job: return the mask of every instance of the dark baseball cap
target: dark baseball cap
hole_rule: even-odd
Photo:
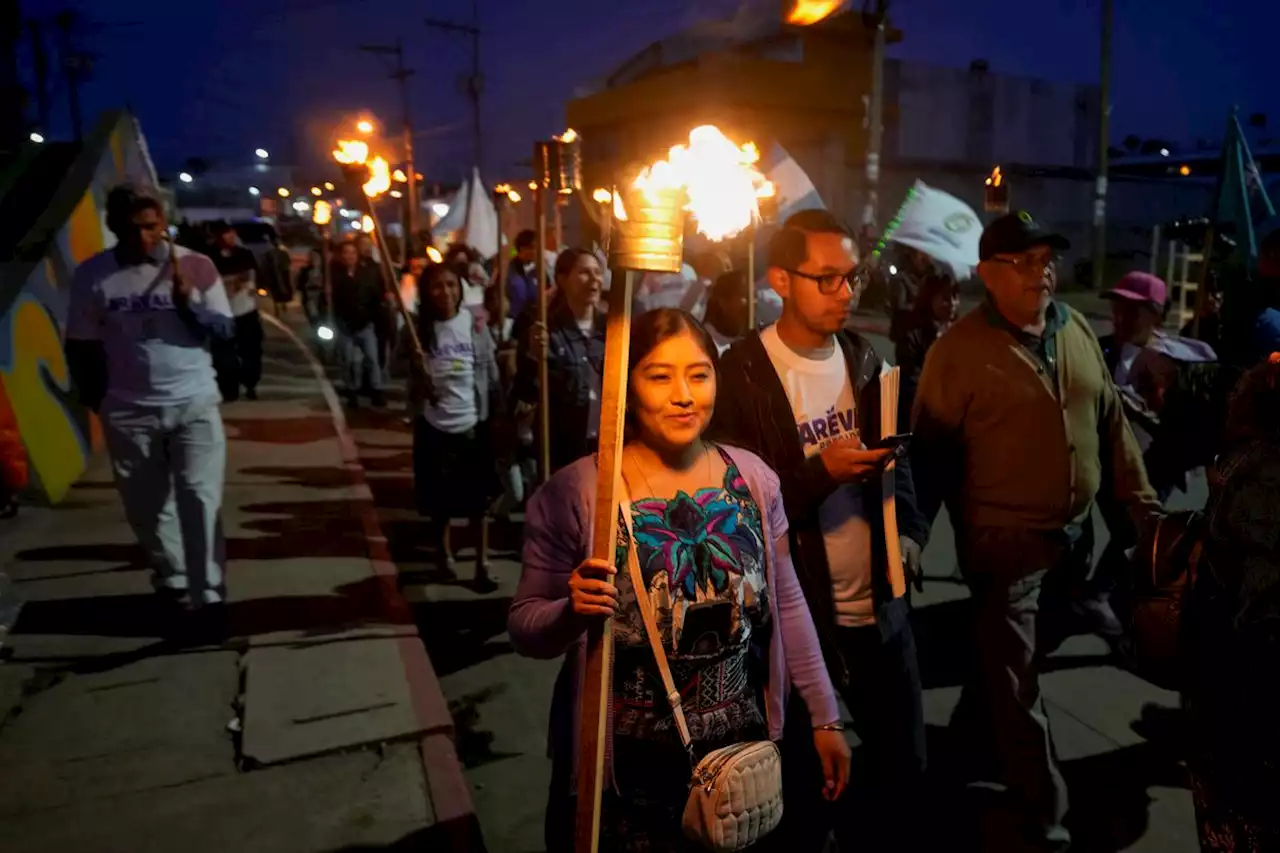
[[[1035,246],[1044,245],[1059,251],[1070,249],[1070,243],[1066,238],[1045,228],[1024,209],[1001,216],[986,226],[980,238],[979,259],[985,261],[998,254],[1013,254],[1023,252]]]

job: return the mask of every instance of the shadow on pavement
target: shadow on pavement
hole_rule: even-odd
[[[497,597],[447,601],[419,604],[414,607],[414,616],[437,674],[442,677],[462,670],[499,656],[514,653],[510,641],[497,638],[506,634],[507,614],[512,598],[505,596]]]
[[[426,829],[417,831],[387,845],[350,845],[332,849],[329,853],[419,853],[424,850],[433,853],[485,853],[486,849],[480,830],[478,819],[474,814],[466,817],[438,823]]]
[[[280,444],[304,444],[333,439],[334,433],[332,418],[318,415],[292,418],[240,418],[230,417],[224,418],[224,424],[229,430],[234,429],[235,441],[245,441]]]

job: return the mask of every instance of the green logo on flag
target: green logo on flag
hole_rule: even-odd
[[[956,212],[945,219],[943,223],[944,227],[949,231],[955,233],[965,233],[972,229],[975,223],[974,217],[964,212]]]

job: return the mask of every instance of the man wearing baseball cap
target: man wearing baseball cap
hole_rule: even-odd
[[[1055,299],[1057,255],[1070,243],[1023,210],[998,218],[985,229],[980,241],[978,274],[987,287],[987,300],[951,326],[927,353],[914,408],[913,468],[921,509],[930,522],[945,502],[955,531],[957,557],[973,599],[976,662],[953,719],[956,728],[973,725],[958,742],[972,744],[977,756],[994,757],[994,773],[974,780],[1003,783],[1013,803],[1003,814],[1015,815],[1029,850],[1060,851],[1071,843],[1063,821],[1068,801],[1038,685],[1039,661],[1051,650],[1039,642],[1045,624],[1066,610],[1068,587],[1088,574],[1093,548],[1090,511],[1103,483],[1140,525],[1160,509],[1095,335],[1082,315]]]

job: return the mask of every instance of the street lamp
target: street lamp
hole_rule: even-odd
[[[335,185],[331,182],[324,182],[324,188],[329,191],[335,191]]]
[[[260,195],[260,189],[255,186],[251,186],[247,189],[251,195],[256,197]]]
[[[45,142],[45,138],[40,132],[32,131],[29,136],[29,140],[34,143],[39,144]]]
[[[184,172],[179,173],[179,180],[184,183],[191,183],[193,180],[193,176],[189,173],[184,171]]]
[[[277,189],[277,194],[282,198],[286,198],[290,195],[290,191],[287,188],[281,187]]]
[[[318,197],[322,196],[322,190],[318,187],[312,187],[310,191],[313,196]]]
[[[262,148],[257,148],[255,152],[256,156],[260,159],[266,160],[270,157],[269,153],[266,149]]]

